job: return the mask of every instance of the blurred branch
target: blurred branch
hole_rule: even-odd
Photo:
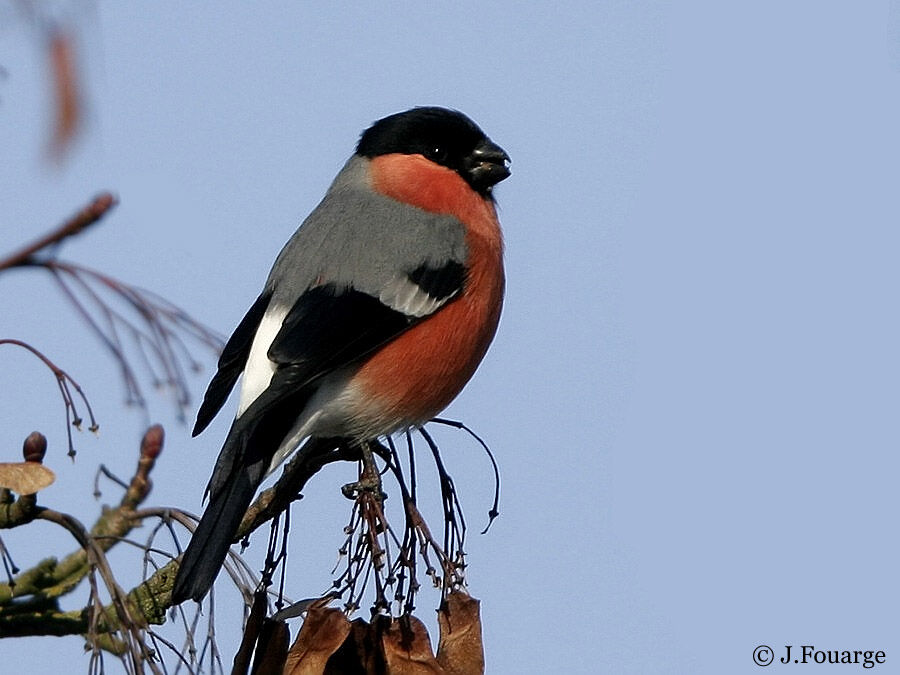
[[[183,417],[190,400],[186,371],[199,371],[201,367],[180,335],[191,338],[217,354],[224,342],[220,336],[193,319],[182,309],[149,291],[132,286],[90,268],[58,260],[48,260],[39,264],[51,273],[65,296],[118,364],[127,390],[126,402],[144,408],[145,400],[136,370],[131,362],[124,337],[130,338],[136,356],[150,375],[155,388],[171,387],[175,390],[179,416]],[[118,311],[102,296],[108,294],[130,306],[138,318],[137,322]]]
[[[48,41],[49,61],[52,75],[54,98],[54,115],[53,132],[49,146],[50,155],[59,162],[65,152],[71,145],[76,135],[82,119],[81,88],[78,82],[75,49],[75,41],[70,31],[54,26],[49,30]]]
[[[0,271],[14,267],[32,264],[32,257],[37,253],[47,247],[58,244],[68,237],[78,234],[104,217],[117,203],[115,198],[110,192],[103,192],[96,197],[88,204],[57,228],[43,236],[34,242],[0,260]]]
[[[76,5],[80,3],[65,3],[41,2],[37,0],[19,0],[15,4],[22,17],[34,27],[45,48],[53,99],[52,118],[52,135],[48,144],[48,148],[51,158],[59,161],[70,147],[82,124],[83,114],[83,91],[79,81],[77,52],[78,32],[76,17],[66,5]]]
[[[104,192],[61,225],[34,242],[0,259],[0,272],[16,268],[41,268],[50,273],[66,299],[88,326],[119,367],[125,385],[127,402],[146,409],[146,402],[133,361],[135,356],[149,374],[155,388],[169,387],[174,390],[178,415],[183,418],[190,401],[186,371],[197,371],[201,367],[185,337],[217,354],[223,343],[222,337],[192,318],[188,313],[161,297],[84,266],[57,259],[55,255],[60,244],[70,237],[78,234],[104,217],[118,203],[110,193]],[[131,310],[131,316],[119,311],[115,306],[122,303]]]

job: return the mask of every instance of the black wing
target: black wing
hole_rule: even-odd
[[[209,385],[198,413],[192,435],[196,436],[205,429],[221,408],[246,364],[254,337],[271,299],[271,292],[266,292],[259,296],[238,325],[226,344],[218,361],[218,370]]]
[[[400,334],[423,318],[411,316],[390,307],[371,294],[334,284],[324,284],[305,291],[289,311],[268,352],[268,356],[278,367],[269,386],[251,406],[258,409],[250,417],[263,414],[286,397],[296,399],[305,397],[301,391],[325,374],[357,361]],[[208,388],[197,417],[194,435],[202,432],[221,408],[245,366],[255,334],[271,300],[272,294],[270,290],[259,297],[235,330],[225,347],[219,361],[219,368]],[[466,278],[466,267],[457,261],[449,260],[440,265],[422,265],[408,275],[408,279],[435,300],[446,301],[462,292]]]
[[[280,365],[276,375],[282,370],[288,370],[298,386],[303,386],[323,375],[356,361],[406,330],[414,323],[415,319],[389,307],[373,296],[351,288],[339,288],[331,283],[310,289],[299,298],[286,317],[268,352],[269,359]]]
[[[251,406],[257,409],[253,414],[262,414],[287,396],[292,396],[326,374],[360,360],[425,318],[408,315],[389,306],[369,293],[332,284],[325,284],[305,291],[291,309],[268,351],[268,356],[278,367],[268,388]],[[435,300],[446,300],[462,292],[466,276],[465,267],[456,260],[448,260],[442,266],[424,265],[408,275],[408,279]]]
[[[219,457],[208,488],[213,497],[221,490],[240,467],[256,467],[254,471],[264,470],[315,390],[320,378],[336,370],[357,362],[426,317],[408,315],[391,307],[372,295],[355,289],[329,283],[311,288],[301,295],[289,311],[267,354],[277,367],[267,387],[234,422]],[[461,292],[466,270],[458,262],[450,261],[442,267],[424,266],[409,275],[408,279],[435,300],[449,299]],[[246,362],[247,346],[242,363]]]
[[[303,293],[288,313],[268,352],[268,357],[278,365],[267,387],[234,422],[219,456],[207,489],[213,500],[229,487],[239,474],[250,472],[257,483],[262,480],[270,461],[316,388],[317,381],[322,376],[356,360],[407,329],[415,320],[388,307],[372,296],[352,289],[339,289],[329,284],[313,288]]]
[[[466,281],[467,271],[464,265],[454,260],[449,260],[439,267],[424,265],[420,266],[409,275],[409,279],[434,299],[443,300],[461,292]]]

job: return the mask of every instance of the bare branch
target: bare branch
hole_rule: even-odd
[[[30,244],[0,260],[0,271],[25,267],[44,269],[52,275],[66,299],[88,326],[119,367],[126,388],[126,401],[145,409],[145,400],[133,362],[135,358],[148,372],[154,387],[159,388],[167,387],[174,391],[178,415],[183,418],[190,403],[189,389],[186,373],[200,370],[199,360],[193,356],[188,342],[193,341],[217,354],[224,342],[222,337],[192,318],[188,313],[161,297],[84,266],[56,259],[57,248],[62,242],[100,220],[117,202],[110,193],[102,193],[62,225]],[[123,313],[116,309],[115,304],[122,304],[133,311]],[[61,387],[63,398],[67,400],[68,393]],[[70,421],[80,422],[77,415]]]
[[[57,598],[71,591],[90,571],[91,567],[86,542],[105,553],[130,532],[139,523],[133,517],[134,510],[148,496],[151,486],[149,475],[161,451],[163,440],[163,428],[156,424],[145,433],[136,470],[117,507],[104,510],[88,534],[80,535],[79,526],[71,517],[37,505],[35,495],[20,496],[13,501],[10,496],[0,507],[0,528],[18,527],[37,519],[49,520],[65,527],[77,538],[82,548],[59,562],[53,559],[43,560],[37,567],[21,573],[12,584],[0,584],[0,610],[14,598],[33,596],[40,602],[48,598]]]
[[[48,233],[34,242],[0,260],[0,271],[14,267],[31,264],[33,256],[40,251],[50,246],[61,243],[64,239],[78,234],[104,217],[116,204],[116,199],[110,192],[102,192],[89,203],[56,229]]]

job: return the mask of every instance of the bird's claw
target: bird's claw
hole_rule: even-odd
[[[360,447],[361,453],[362,467],[359,480],[342,486],[341,490],[345,497],[355,501],[363,495],[368,494],[376,499],[379,503],[383,503],[387,496],[382,490],[381,476],[377,468],[371,448],[368,442],[363,442]]]
[[[367,475],[360,476],[360,480],[343,485],[341,489],[343,495],[349,499],[354,501],[364,494],[368,494],[374,497],[377,501],[382,502],[387,499],[387,494],[383,492],[380,476],[376,472],[375,476]]]

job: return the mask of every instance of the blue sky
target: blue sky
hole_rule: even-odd
[[[440,104],[466,111],[513,157],[513,176],[496,190],[507,242],[508,296],[498,336],[477,376],[446,414],[466,422],[490,442],[503,475],[502,515],[487,536],[477,535],[492,495],[489,465],[473,443],[454,433],[439,434],[469,518],[470,590],[482,600],[488,673],[751,673],[753,647],[813,644],[822,649],[884,649],[889,663],[899,658],[896,520],[898,460],[897,181],[900,150],[900,11],[891,3],[690,2],[592,2],[561,6],[494,3],[329,5],[309,10],[293,4],[73,3],[89,119],[72,156],[59,168],[43,161],[48,129],[47,81],[38,36],[7,7],[0,32],[0,197],[4,251],[47,230],[101,189],[116,191],[122,203],[108,220],[64,248],[63,255],[162,294],[221,332],[229,332],[255,297],[278,250],[320,197],[369,122],[412,105]],[[61,411],[51,377],[23,353],[1,350],[0,441],[13,461],[27,433],[38,427],[51,439],[50,465],[60,477],[44,499],[88,522],[97,514],[90,478],[101,461],[122,476],[131,472],[145,419],[123,405],[118,375],[46,277],[24,271],[1,276],[0,335],[31,340],[82,382],[104,426],[99,440],[84,434],[74,466],[65,457]],[[325,471],[293,513],[292,595],[313,596],[327,584],[347,511],[336,487],[348,480],[347,468]],[[165,397],[152,398],[149,417],[166,425],[168,437],[149,502],[196,509],[228,422],[225,415],[197,440],[176,422]],[[39,673],[85,661],[78,639],[5,642],[4,658],[28,659]],[[62,534],[38,527],[3,535],[20,567],[73,547]],[[236,611],[220,616],[220,643],[229,659],[239,627]],[[206,371],[190,380],[196,399],[205,387],[214,359],[206,358]],[[436,598],[421,597],[420,615],[429,615]]]

